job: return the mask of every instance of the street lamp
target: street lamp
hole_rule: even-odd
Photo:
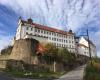
[[[88,30],[87,28],[87,32],[88,42],[89,49],[90,61],[90,62],[92,66],[92,59],[91,52],[90,43]]]
[[[92,65],[92,59],[91,52],[90,43],[89,36],[88,27],[87,29],[87,34],[85,35],[78,35],[81,36],[87,36],[88,43],[89,49],[89,57],[91,65]]]

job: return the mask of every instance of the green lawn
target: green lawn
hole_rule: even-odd
[[[95,61],[91,62],[94,64],[92,66],[89,62],[86,67],[85,72],[84,80],[100,80],[100,62]]]
[[[62,72],[55,72],[57,73],[51,72],[36,72],[22,71],[16,71],[18,70],[8,71],[6,70],[5,72],[10,75],[16,77],[22,77],[26,78],[24,77],[29,78],[57,78],[62,75],[64,74],[64,72],[60,73]]]

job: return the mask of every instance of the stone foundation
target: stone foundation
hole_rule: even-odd
[[[34,55],[35,55],[36,49],[37,46],[39,42],[37,40],[33,39],[19,39],[21,40],[16,40],[14,46],[12,50],[12,52],[10,56],[10,59],[19,60],[21,60],[25,62],[25,63],[29,63],[30,65],[31,61],[31,56]]]

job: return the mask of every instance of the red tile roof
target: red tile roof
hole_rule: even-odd
[[[74,33],[67,32],[62,30],[57,29],[46,26],[35,23],[31,23],[33,26],[34,24],[36,28],[49,31],[54,32],[55,32],[66,35],[74,35]],[[27,21],[22,20],[22,23],[26,23],[29,24]]]

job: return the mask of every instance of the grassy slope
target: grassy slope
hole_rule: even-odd
[[[93,62],[93,65],[92,65],[89,63],[88,63],[85,71],[85,75],[84,79],[87,80],[100,80],[100,60],[93,60],[92,64]]]

